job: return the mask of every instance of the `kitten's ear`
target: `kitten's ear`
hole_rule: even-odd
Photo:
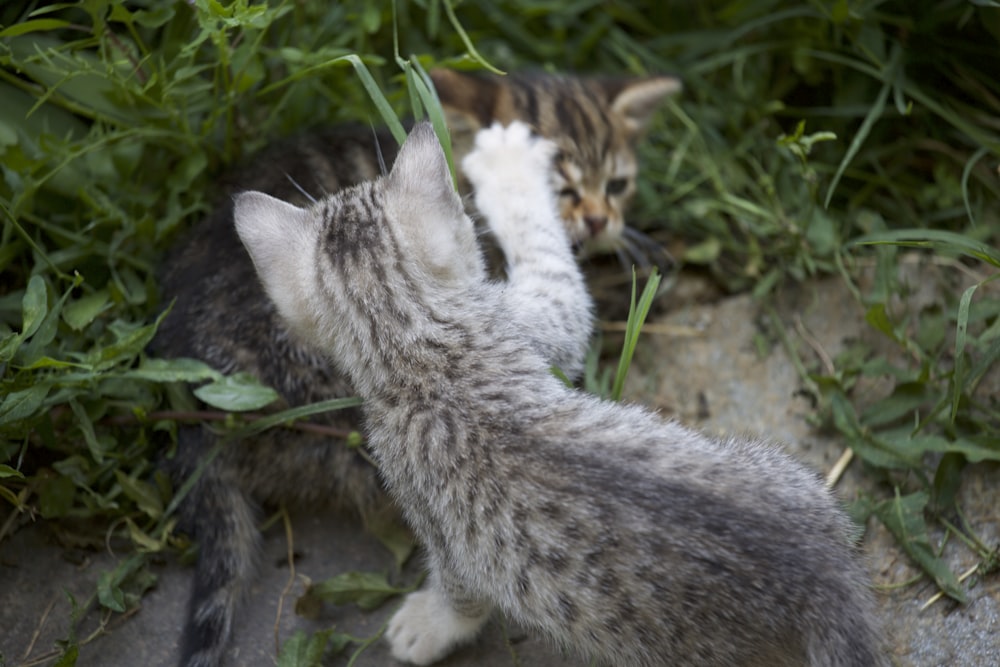
[[[430,122],[416,124],[401,148],[386,182],[386,210],[401,230],[414,258],[434,274],[442,278],[457,277],[475,266],[467,264],[472,257],[478,260],[479,254],[471,221],[465,215],[461,200],[455,189],[443,150]]]
[[[431,124],[427,121],[416,124],[401,147],[388,178],[390,190],[412,198],[416,201],[430,199],[453,210],[462,211],[462,205],[454,186],[444,152]]]
[[[682,83],[678,78],[665,76],[652,77],[604,83],[605,88],[609,95],[611,110],[624,118],[626,127],[633,140],[644,130],[655,110],[666,96],[678,93],[682,88]]]
[[[237,232],[251,257],[256,270],[269,296],[287,321],[293,322],[302,306],[302,294],[308,289],[297,269],[305,263],[301,260],[311,249],[315,242],[310,232],[313,218],[309,212],[263,193],[250,191],[238,194],[234,198],[234,220]]]
[[[474,131],[488,126],[495,120],[501,120],[496,116],[503,89],[499,79],[490,75],[463,73],[454,70],[435,68],[429,73],[452,132]]]

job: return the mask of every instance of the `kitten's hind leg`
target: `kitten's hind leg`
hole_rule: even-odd
[[[474,639],[490,616],[490,606],[468,594],[461,586],[450,579],[432,574],[432,581],[425,589],[409,594],[403,604],[396,612],[390,621],[386,635],[391,647],[392,654],[396,659],[418,665],[429,665],[445,657],[456,647]]]

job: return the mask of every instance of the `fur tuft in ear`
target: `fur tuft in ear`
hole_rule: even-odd
[[[413,258],[435,276],[444,279],[456,278],[478,268],[481,261],[472,223],[465,215],[461,200],[454,187],[444,153],[430,123],[424,122],[416,125],[402,146],[386,182],[386,209],[411,251]]]
[[[665,97],[678,93],[682,88],[682,82],[674,77],[658,76],[623,81],[607,84],[612,111],[622,116],[625,120],[627,130],[634,137],[644,130],[655,110]]]
[[[234,220],[237,232],[252,260],[258,275],[268,295],[286,321],[295,328],[303,323],[303,310],[307,301],[308,276],[303,274],[303,267],[311,263],[309,259],[315,245],[313,217],[309,211],[262,193],[250,191],[234,196]]]

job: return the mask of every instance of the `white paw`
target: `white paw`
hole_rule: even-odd
[[[552,170],[552,159],[556,151],[555,143],[533,134],[527,124],[516,121],[505,127],[495,122],[491,127],[480,130],[476,135],[474,148],[462,162],[463,170],[477,191],[499,183],[509,187],[519,185],[548,184]]]
[[[468,617],[457,614],[446,599],[435,590],[431,589],[410,593],[403,604],[390,621],[386,634],[394,658],[417,665],[428,665],[443,658],[456,646],[473,639],[487,620],[488,614],[475,617]]]

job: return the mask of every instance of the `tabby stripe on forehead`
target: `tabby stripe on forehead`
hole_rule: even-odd
[[[378,226],[370,221],[381,216],[376,215],[380,211],[371,188],[366,188],[363,193],[358,193],[336,211],[332,211],[324,204],[323,219],[326,229],[326,235],[323,243],[325,252],[332,262],[342,263],[348,256],[356,262],[360,253],[365,250],[378,251],[379,241]]]
[[[523,82],[518,91],[521,95],[521,99],[517,100],[517,107],[525,107],[525,111],[530,124],[537,129],[539,122],[539,114],[538,99],[533,86],[528,82]]]
[[[557,97],[556,102],[556,114],[560,122],[570,133],[579,144],[591,140],[596,134],[597,130],[591,121],[589,109],[586,109],[575,100],[571,100],[564,97]],[[586,95],[581,88],[580,95]]]

